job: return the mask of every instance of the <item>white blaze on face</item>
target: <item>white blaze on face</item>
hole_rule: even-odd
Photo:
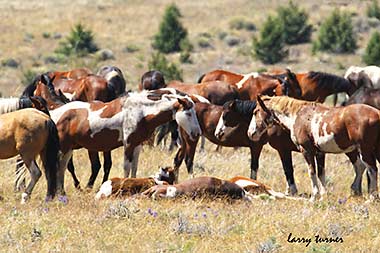
[[[95,197],[95,200],[98,200],[102,198],[110,196],[112,193],[112,181],[110,180],[108,180],[102,184],[98,192]]]
[[[253,136],[256,132],[257,126],[256,121],[256,117],[257,116],[253,115],[249,125],[247,133],[248,133],[248,137],[249,137]]]
[[[166,197],[168,198],[172,198],[176,197],[177,190],[175,186],[168,186],[167,188]]]
[[[236,85],[238,89],[242,88],[242,87],[247,80],[251,77],[255,78],[259,76],[259,73],[257,72],[251,72],[251,73],[243,75],[243,78],[237,83],[236,84]]]
[[[67,99],[71,101],[73,97],[74,97],[76,93],[75,92],[73,93],[63,92],[63,94]]]
[[[223,135],[226,128],[226,125],[225,127],[223,117],[224,113],[223,112],[220,117],[216,128],[214,134],[218,139],[219,137],[219,136]]]
[[[115,70],[111,70],[113,71],[109,72],[105,75],[105,79],[108,81],[110,81],[113,77],[118,76],[119,76],[119,73]]]
[[[323,117],[326,113],[326,112],[323,114],[318,113],[314,115],[311,121],[311,129],[312,135],[314,139],[315,145],[318,146],[321,151],[331,153],[339,153],[352,151],[356,148],[354,146],[348,147],[348,148],[344,150],[339,147],[336,142],[334,137],[334,133],[333,132],[329,133],[327,131],[327,122],[323,123],[322,127],[321,126]],[[320,134],[320,129],[322,128],[322,134]]]
[[[182,127],[185,131],[190,137],[192,140],[194,136],[195,135],[200,136],[201,134],[201,129],[195,112],[194,107],[193,107],[188,110],[181,110],[176,112],[175,117],[176,121],[180,127]]]

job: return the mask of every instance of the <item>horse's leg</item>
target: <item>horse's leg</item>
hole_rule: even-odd
[[[135,148],[126,144],[124,144],[124,176],[125,178],[129,178],[131,170],[132,164],[133,159],[134,151]]]
[[[315,201],[315,200],[319,193],[319,189],[316,172],[315,163],[315,157],[311,152],[304,150],[302,150],[302,153],[305,159],[308,164],[308,172],[311,179],[312,193],[312,195],[310,201]]]
[[[38,181],[42,174],[39,168],[34,160],[26,158],[23,158],[24,162],[30,173],[31,178],[30,182],[23,193],[22,192],[21,204],[25,204],[28,199],[29,199],[35,185],[37,181]]]
[[[66,195],[64,188],[64,179],[65,171],[67,167],[69,161],[72,156],[73,152],[74,151],[70,150],[64,154],[61,154],[59,160],[59,164],[57,174],[57,194],[60,195]]]
[[[112,167],[112,162],[111,151],[107,151],[109,152],[103,152],[104,163],[103,167],[104,171],[104,174],[102,183],[103,183],[108,180],[111,167]]]
[[[182,163],[185,156],[186,143],[183,139],[182,142],[179,148],[178,149],[174,159],[174,172],[175,178],[174,183],[178,183],[179,169]]]
[[[259,159],[263,146],[263,145],[257,142],[258,143],[256,143],[250,147],[251,160],[250,167],[251,171],[250,176],[250,178],[256,180],[257,178],[257,173],[259,166]]]
[[[294,170],[292,160],[292,155],[290,150],[279,149],[277,150],[278,152],[280,157],[287,182],[286,194],[292,196],[296,195],[298,191],[296,185],[294,177]]]
[[[169,151],[171,151],[175,148],[174,147],[178,146],[178,143],[177,143],[179,136],[178,129],[178,125],[176,121],[172,121],[170,122],[169,123],[169,128],[171,135],[171,142],[169,147]]]
[[[16,178],[14,188],[14,192],[19,192],[25,189],[26,188],[25,169],[25,165],[21,157],[19,155],[16,162]]]
[[[132,165],[132,173],[131,177],[134,178],[136,178],[138,165],[139,156],[142,148],[142,146],[140,145],[136,147],[135,148],[133,152]]]
[[[376,159],[375,155],[370,153],[371,152],[366,152],[362,150],[361,155],[362,155],[361,160],[363,161],[367,168],[367,172],[369,179],[370,179],[368,183],[369,185],[368,193],[370,194],[370,198],[373,199],[378,199],[378,189],[377,180],[378,170],[376,166]]]
[[[75,173],[75,168],[73,162],[73,158],[71,157],[68,163],[67,168],[71,174],[73,179],[75,188],[80,189],[80,183]]]
[[[355,177],[354,181],[351,186],[351,194],[357,196],[362,195],[362,177],[366,167],[359,157],[358,153],[355,149],[355,151],[348,153],[346,153],[346,154],[350,160],[354,168],[355,172]]]
[[[194,177],[193,170],[193,163],[197,145],[199,138],[199,137],[194,140],[190,140],[188,136],[186,136],[187,141],[187,145],[185,147],[185,161],[188,173],[192,179]]]
[[[87,184],[86,188],[91,189],[92,189],[95,181],[99,172],[101,165],[98,153],[97,151],[92,151],[88,150],[88,155],[90,159],[91,163],[91,174]]]
[[[203,153],[204,151],[205,153],[205,138],[202,134],[201,139],[200,149],[199,152]]]
[[[326,186],[325,167],[325,154],[321,152],[317,152],[315,158],[316,158],[317,168],[318,177],[321,184],[320,195],[321,193],[321,199],[327,193]]]

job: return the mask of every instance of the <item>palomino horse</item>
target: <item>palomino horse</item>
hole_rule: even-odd
[[[29,108],[0,115],[1,134],[0,135],[0,159],[7,159],[15,156],[20,155],[30,174],[31,180],[22,195],[21,203],[25,203],[29,198],[35,185],[41,176],[41,172],[35,160],[39,154],[45,170],[45,174],[47,181],[47,194],[46,199],[51,199],[55,196],[56,188],[56,175],[58,162],[59,142],[56,126],[49,116],[44,113],[32,108]]]
[[[161,72],[157,70],[152,70],[143,74],[142,78],[141,76],[141,81],[138,87],[139,91],[146,90],[154,90],[166,87],[165,80],[163,75],[162,72]]]
[[[51,112],[52,118],[56,122],[61,144],[62,158],[60,162],[59,172],[59,179],[57,182],[58,191],[64,194],[64,186],[63,181],[65,168],[72,154],[73,149],[82,148],[82,147],[92,151],[109,151],[123,145],[124,147],[124,177],[129,177],[132,164],[132,177],[136,177],[138,157],[138,151],[137,147],[151,135],[156,127],[169,121],[175,119],[179,125],[183,127],[192,138],[197,138],[201,133],[194,109],[194,103],[187,97],[175,95],[164,95],[158,96],[153,92],[144,91],[138,94],[134,93],[120,97],[108,103],[97,101],[87,103],[78,101],[72,102],[64,105]]]
[[[350,159],[355,169],[356,175],[355,179],[351,187],[355,194],[361,194],[361,190],[362,174],[367,166],[367,173],[370,179],[369,188],[369,193],[371,198],[377,198],[378,193],[376,160],[380,161],[380,114],[378,110],[367,105],[356,104],[343,107],[328,107],[318,103],[298,100],[287,97],[264,97],[262,100],[258,97],[259,106],[255,109],[248,131],[248,135],[252,138],[256,138],[266,131],[267,128],[274,124],[278,124],[289,130],[293,141],[299,148],[309,166],[309,174],[311,178],[312,186],[312,195],[311,200],[314,200],[318,194],[322,195],[326,193],[326,188],[325,173],[324,169],[318,170],[318,177],[322,186],[320,190],[317,180],[315,164],[315,157],[318,152],[329,153],[346,153]]]
[[[255,72],[243,75],[223,70],[215,70],[207,73],[200,77],[201,78],[197,81],[202,83],[216,80],[223,81],[229,84],[233,85],[239,89],[240,99],[247,100],[255,100],[257,95],[261,94],[270,95],[286,95],[294,97],[300,97],[301,91],[298,82],[294,74],[288,69],[286,69],[285,73],[276,75],[262,74]]]
[[[352,66],[348,68],[344,76],[347,79],[350,74],[355,73],[363,72],[366,74],[367,74],[375,88],[380,88],[380,67],[376,66],[368,66],[364,67]]]

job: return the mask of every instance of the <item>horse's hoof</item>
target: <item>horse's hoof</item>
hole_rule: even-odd
[[[29,199],[29,194],[28,194],[24,192],[23,194],[22,192],[21,199],[21,204],[25,204]]]

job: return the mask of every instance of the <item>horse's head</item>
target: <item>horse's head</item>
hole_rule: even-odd
[[[115,91],[116,95],[118,96],[125,93],[126,86],[126,82],[122,72],[118,67],[114,66],[102,66],[96,74],[100,76],[107,80],[108,84],[112,86],[112,87]]]
[[[302,95],[302,91],[297,78],[296,74],[291,71],[291,70],[287,68],[286,71],[285,84],[288,88],[288,93],[287,95],[291,97],[300,98]]]
[[[175,176],[174,169],[171,167],[160,167],[159,172],[153,177],[155,180],[157,184],[163,184],[163,182],[165,182],[171,185],[173,184],[175,180]]]
[[[363,71],[359,71],[361,72],[351,72],[346,78],[350,83],[353,87],[352,88],[354,91],[362,87],[371,88],[373,88],[373,84],[371,80],[367,74]]]
[[[50,116],[50,114],[48,108],[47,103],[45,99],[39,96],[31,96],[29,98],[32,104],[32,107],[36,109],[41,111]]]
[[[157,70],[152,70],[143,74],[143,75],[141,78],[141,82],[139,86],[139,90],[154,90],[166,87],[165,81],[163,73]]]
[[[175,115],[175,119],[179,126],[182,127],[192,140],[194,140],[201,135],[202,132],[198,121],[194,107],[194,102],[187,96],[180,96],[176,96],[177,101],[174,105]],[[170,95],[163,95],[166,97],[172,96]]]
[[[54,75],[51,79],[48,75],[45,74],[41,75],[40,81],[42,85],[39,89],[41,91],[41,95],[47,100],[47,102],[49,109],[53,109],[58,106],[62,105],[67,103],[71,101],[63,94],[61,90],[58,91],[58,95],[56,92],[53,83],[55,77]]]
[[[247,131],[248,137],[254,141],[256,141],[260,140],[260,137],[265,133],[267,129],[271,127],[277,122],[279,122],[273,111],[268,108],[263,101],[260,96],[257,96],[257,101],[259,106],[256,107],[253,111],[253,115]]]
[[[226,102],[223,106],[223,110],[218,122],[217,126],[215,130],[214,135],[219,139],[221,139],[224,135],[227,129],[227,128],[231,128],[235,127],[241,122],[242,116],[240,111],[238,107],[239,107],[242,101],[236,99]],[[246,102],[250,102],[252,101],[248,101]]]

